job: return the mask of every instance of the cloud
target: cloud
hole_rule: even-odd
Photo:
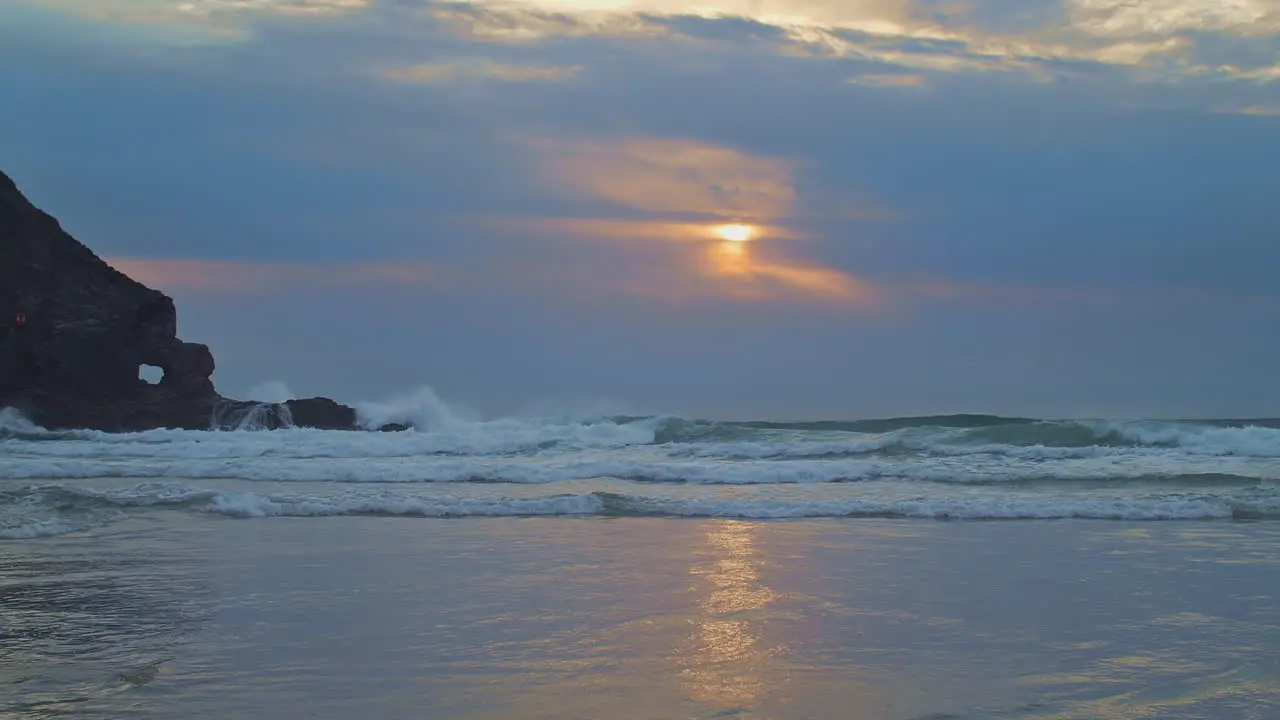
[[[907,300],[922,300],[952,303],[962,302],[1002,304],[1035,301],[1048,301],[1062,303],[1092,303],[1103,304],[1117,299],[1114,293],[1106,293],[1095,290],[1084,290],[1067,286],[1037,285],[1022,283],[978,283],[939,279],[904,281],[896,286],[900,298]]]
[[[919,87],[925,84],[926,80],[922,75],[914,74],[866,74],[852,77],[848,82],[852,84],[883,88],[906,88]]]
[[[1272,0],[1143,0],[1137,3],[1130,0],[1067,0],[1063,6],[1073,26],[1095,36],[1129,38],[1147,36],[1164,36],[1184,31],[1207,32],[1228,32],[1244,36],[1272,34],[1280,30],[1280,10]]]
[[[758,256],[755,243],[717,242],[705,248],[695,273],[701,277],[720,280],[724,294],[738,299],[771,301],[781,299],[822,299],[847,308],[874,309],[882,298],[883,290],[870,282],[857,278],[846,272],[787,257],[772,259]]]
[[[781,53],[866,61],[910,69],[935,72],[1022,71],[1039,78],[1060,71],[1063,62],[1084,62],[1144,71],[1140,78],[1161,79],[1216,74],[1243,80],[1270,81],[1280,70],[1273,53],[1259,53],[1251,62],[1241,43],[1280,35],[1280,6],[1270,0],[1148,0],[1137,4],[1128,0],[1064,0],[1061,5],[1033,5],[1019,14],[1015,23],[991,1],[943,6],[921,0],[864,0],[858,3],[823,0],[636,0],[620,4],[614,0],[471,0],[435,8],[434,15],[464,37],[478,42],[529,43],[559,38],[592,37],[635,40],[696,35],[699,30],[686,20],[745,20],[764,32],[752,32],[753,42],[774,35],[773,49]],[[1225,46],[1240,45],[1237,61],[1207,62],[1196,59],[1203,45]]]
[[[529,3],[507,5],[463,2],[434,7],[430,11],[430,16],[451,29],[461,37],[478,42],[513,44],[533,43],[552,38],[592,37],[603,38],[622,38],[653,37],[670,34],[669,30],[660,24],[652,22],[643,15],[578,7],[571,7],[560,10],[543,10]]]
[[[511,82],[550,82],[568,80],[583,72],[583,66],[517,65],[504,64],[485,60],[476,61],[454,60],[441,62],[431,62],[388,69],[383,73],[386,78],[409,83],[447,83],[469,79]]]
[[[829,0],[711,0],[703,3],[686,0],[633,0],[623,3],[607,0],[473,0],[450,4],[445,12],[455,16],[476,18],[478,22],[493,23],[500,19],[507,32],[499,35],[516,35],[538,38],[560,35],[604,34],[622,36],[666,34],[672,31],[663,21],[674,18],[747,19],[764,26],[781,27],[836,27],[885,34],[909,34],[924,26],[913,18],[912,4],[907,0],[863,0],[859,2],[833,2]],[[536,29],[526,32],[515,28]]]
[[[554,261],[506,266],[507,284],[523,287],[535,296],[557,299],[569,305],[574,315],[615,311],[618,300],[637,299],[648,305],[676,308],[713,307],[724,303],[796,306],[813,309],[862,312],[878,310],[885,295],[881,287],[846,272],[771,252],[763,243],[738,244],[721,241],[663,242],[664,238],[651,238],[655,241],[622,247],[613,244],[605,255],[588,250],[560,253]],[[593,298],[592,302],[583,304],[583,298]]]
[[[209,39],[244,36],[244,25],[257,18],[273,16],[299,18],[329,17],[366,9],[371,6],[372,0],[17,0],[27,5],[90,20],[110,22],[197,28]]]
[[[222,16],[253,14],[270,14],[302,17],[334,14],[367,8],[372,0],[177,0],[96,0],[92,2],[81,0],[21,0],[28,4],[84,17],[107,20],[183,20],[206,19]]]
[[[1265,117],[1280,116],[1280,105],[1260,105],[1222,104],[1212,110],[1213,113],[1219,115],[1238,115],[1260,117]]]
[[[724,240],[717,224],[652,220],[605,219],[595,218],[515,218],[498,220],[481,220],[482,224],[511,233],[536,233],[551,236],[623,241],[646,240],[680,243],[698,243]],[[796,230],[780,225],[751,224],[752,236],[757,239],[796,239],[800,237]]]
[[[439,27],[470,43],[522,45],[590,39],[620,42],[700,41],[700,47],[852,61],[919,73],[970,73],[1017,72],[1041,81],[1097,66],[1122,70],[1138,81],[1178,81],[1190,78],[1223,79],[1263,85],[1280,79],[1280,64],[1275,61],[1280,30],[1280,5],[1272,0],[1069,0],[1020,3],[1016,14],[998,0],[943,4],[930,0],[698,0],[469,0],[385,5],[369,0],[19,0],[25,4],[95,20],[193,28],[211,39],[246,36],[254,24],[268,19],[336,17],[365,10],[374,23],[394,24],[396,32],[432,38]],[[513,66],[498,64],[461,68],[427,63],[415,71],[425,83],[465,77],[520,81],[563,79],[576,64]]]
[[[608,260],[617,270],[588,269],[583,275],[590,283],[606,277],[609,291],[678,305],[714,298],[748,301],[821,301],[843,307],[870,308],[880,296],[877,288],[853,275],[796,257],[774,244],[774,240],[799,239],[803,236],[788,225],[798,206],[793,176],[797,163],[791,159],[756,155],[731,147],[684,138],[627,137],[615,139],[565,140],[538,139],[529,144],[541,160],[546,177],[577,196],[604,201],[617,212],[648,217],[538,218],[500,221],[507,228],[554,239],[575,239],[607,244],[614,253]],[[566,282],[564,267],[556,275],[556,283]],[[732,227],[741,229],[741,234],[725,230]]]
[[[167,291],[184,291],[209,294],[273,293],[284,289],[381,285],[435,285],[445,282],[445,275],[436,268],[420,262],[382,263],[337,263],[325,264],[250,262],[200,259],[175,259],[108,257],[105,262],[143,284]]]
[[[687,214],[739,220],[762,220],[790,216],[797,197],[790,177],[797,163],[786,159],[754,156],[729,147],[691,140],[640,137],[611,140],[564,141],[556,140],[534,140],[533,145],[541,152],[550,178],[574,192],[601,199],[623,207],[656,213]]]

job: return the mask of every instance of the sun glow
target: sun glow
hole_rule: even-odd
[[[727,241],[738,243],[749,241],[755,236],[755,229],[749,225],[739,224],[718,225],[715,229],[715,233],[721,238]]]

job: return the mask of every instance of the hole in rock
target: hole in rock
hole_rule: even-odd
[[[159,384],[162,380],[164,376],[164,372],[162,368],[155,366],[142,364],[139,368],[139,379],[153,385]]]

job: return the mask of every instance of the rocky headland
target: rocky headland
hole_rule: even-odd
[[[171,297],[136,281],[112,267],[62,229],[58,221],[29,202],[11,178],[0,171],[0,408],[13,407],[34,423],[50,429],[95,429],[120,433],[157,428],[212,429],[250,426],[271,429],[289,425],[327,429],[358,429],[356,410],[327,398],[309,398],[273,405],[225,398],[217,392],[211,379],[216,363],[208,346],[179,339],[176,307]],[[142,365],[160,367],[164,376],[154,385],[139,376]]]

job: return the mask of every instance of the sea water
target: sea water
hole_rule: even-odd
[[[639,417],[463,419],[433,404],[417,430],[373,433],[287,429],[259,432],[239,422],[231,432],[157,430],[130,434],[41,430],[11,411],[0,413],[0,538],[28,538],[72,532],[148,513],[209,513],[243,518],[389,515],[425,517],[571,515],[773,518],[828,517],[892,517],[978,519],[1076,518],[1150,520],[1272,518],[1280,515],[1280,422],[1055,420],[960,416],[852,422],[714,422],[671,417]]]
[[[0,413],[0,718],[246,717],[540,719],[777,718],[959,719],[1196,718],[1266,720],[1280,715],[1280,422],[1052,420],[966,416],[839,422],[714,422],[673,417],[565,416],[477,419],[428,400],[424,407],[365,406],[361,416],[368,425],[412,419],[419,429],[395,433],[238,429],[117,434],[39,429],[12,411]]]

